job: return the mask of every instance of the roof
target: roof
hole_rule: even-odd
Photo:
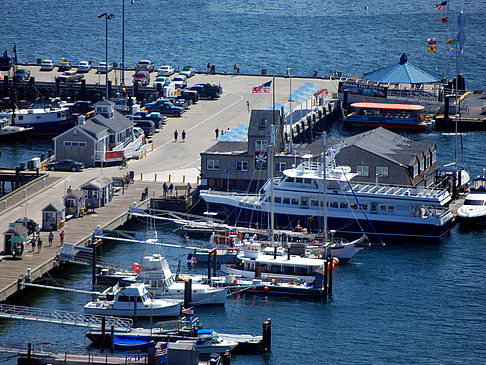
[[[275,125],[279,125],[280,111],[281,110],[275,109],[275,117],[273,116],[274,110],[257,110],[253,109],[251,113],[250,121],[248,131],[248,136],[261,135],[265,135],[268,128],[275,120]],[[266,119],[266,124],[265,129],[260,129],[260,121]]]
[[[63,203],[58,200],[57,200],[55,201],[54,201],[45,206],[42,210],[44,211],[45,210],[49,207],[51,206],[52,207],[57,211],[61,211],[65,210],[65,207]]]
[[[110,119],[105,117],[104,115],[100,114],[95,115],[91,120],[95,123],[100,124],[106,126],[110,129],[117,133],[121,132],[135,125],[135,123],[131,120],[119,112],[115,110],[112,118]]]
[[[75,198],[79,199],[86,195],[87,194],[79,189],[76,189],[72,191],[71,192],[66,194],[63,198],[70,196],[77,197]]]
[[[100,176],[96,177],[86,183],[83,184],[79,187],[82,189],[86,187],[91,186],[98,188],[102,188],[112,183],[112,179],[109,178],[104,176]]]
[[[426,71],[421,69],[414,65],[408,62],[407,55],[403,53],[398,64],[391,65],[371,72],[364,75],[364,79],[386,83],[392,83],[396,84],[400,83],[417,84],[438,82],[439,78]]]
[[[109,106],[115,105],[115,103],[109,100],[105,99],[102,100],[94,104],[95,105],[111,105]]]
[[[346,147],[355,146],[363,150],[387,159],[398,164],[409,166],[413,165],[418,157],[427,152],[435,149],[435,142],[421,142],[412,140],[390,131],[384,128],[380,127],[354,136],[343,139]]]
[[[95,123],[92,119],[88,119],[83,124],[76,126],[82,129],[94,137],[94,136],[102,134],[104,131],[108,132],[108,127]]]
[[[398,104],[384,103],[362,102],[356,102],[358,103],[353,103],[349,105],[352,107],[358,108],[377,109],[384,109],[397,110],[416,111],[420,111],[425,109],[425,107],[421,105],[407,104]]]
[[[204,152],[202,153],[247,153],[248,151],[248,144],[246,141],[244,142],[228,141],[220,141],[208,149]]]

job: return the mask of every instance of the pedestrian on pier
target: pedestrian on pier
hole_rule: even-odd
[[[52,229],[52,227],[48,236],[48,243],[49,241],[48,247],[50,247],[52,245],[54,236]]]
[[[35,230],[35,232],[38,238],[40,235],[40,229],[39,225],[36,225]]]
[[[62,230],[60,234],[60,246],[62,246],[64,242],[65,234],[63,230]]]
[[[248,100],[246,101],[247,107],[247,111],[250,112],[250,101]]]
[[[37,244],[38,246],[38,253],[42,252],[41,251],[42,245],[42,239],[39,237]]]
[[[238,67],[236,63],[235,63],[233,68],[234,70],[234,75],[235,77],[238,73]]]
[[[207,64],[207,73],[209,76],[211,68],[211,64],[209,61]]]
[[[192,187],[188,181],[187,188],[187,194],[189,197]]]
[[[163,187],[163,194],[165,198],[167,195],[168,190],[168,186],[167,186],[166,182],[164,182]]]
[[[37,238],[35,232],[32,237],[30,243],[31,241],[32,251],[35,251],[36,244]]]
[[[211,74],[215,75],[213,74],[215,74],[215,66],[213,63],[211,66]]]
[[[184,129],[181,134],[182,140],[182,142],[185,142],[186,135],[186,131]]]
[[[216,128],[215,131],[216,139],[220,138],[219,137],[219,132],[220,132],[218,128]]]
[[[170,184],[168,190],[169,188],[169,195],[172,196],[174,187],[172,183]]]
[[[177,142],[178,132],[176,129],[174,132],[174,138],[175,142]]]
[[[70,185],[67,190],[67,192],[68,194],[72,192],[72,188]]]

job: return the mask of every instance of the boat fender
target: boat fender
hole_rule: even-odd
[[[263,288],[264,292],[267,292],[269,290],[268,286],[266,286]]]
[[[339,259],[337,257],[333,257],[333,267],[338,265],[339,263]]]
[[[197,257],[195,256],[193,256],[192,260],[195,265],[197,262]]]

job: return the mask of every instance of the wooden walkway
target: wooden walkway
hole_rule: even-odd
[[[65,235],[65,242],[73,243],[77,245],[83,245],[87,242],[98,225],[102,228],[114,229],[127,221],[129,206],[136,202],[138,206],[147,207],[149,199],[142,202],[141,197],[143,191],[147,186],[149,190],[149,198],[162,196],[162,182],[154,182],[136,181],[127,188],[126,187],[124,196],[121,189],[116,193],[113,200],[104,207],[96,209],[95,213],[72,219],[66,222],[64,229]],[[59,248],[59,230],[55,235],[54,241],[51,247],[48,246],[48,232],[40,232],[43,243],[41,252],[33,252],[29,245],[20,260],[14,259],[10,256],[3,258],[0,263],[0,302],[17,292],[18,281],[21,276],[26,276],[30,267],[32,281],[58,265],[56,258]],[[22,198],[24,192],[17,192]],[[12,197],[12,201],[16,198]]]

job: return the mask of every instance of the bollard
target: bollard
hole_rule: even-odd
[[[199,185],[199,178],[201,177],[197,176],[197,185]]]
[[[4,200],[4,204],[3,205],[4,209],[7,209],[7,200]]]
[[[26,189],[23,189],[24,197],[25,199],[26,197],[27,193],[26,195]]]
[[[157,182],[157,173],[155,173],[155,176],[154,181]]]
[[[26,282],[29,282],[30,284],[31,278],[31,268],[27,268],[27,273]]]
[[[169,173],[168,180],[169,184],[171,181],[171,176]]]
[[[145,147],[144,152],[144,156],[145,158],[147,154],[146,149]]]
[[[153,153],[154,147],[154,145],[152,141],[151,146],[151,150]]]
[[[185,183],[185,175],[183,175],[183,178],[182,183]]]
[[[143,173],[141,173],[140,175],[140,179],[142,182],[143,178]]]
[[[42,187],[45,187],[46,186],[46,182],[45,177],[43,178]]]

